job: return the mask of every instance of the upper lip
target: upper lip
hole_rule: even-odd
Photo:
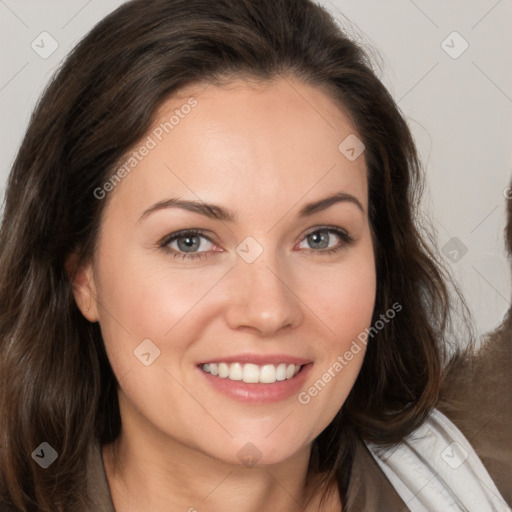
[[[272,364],[276,365],[282,363],[300,365],[304,365],[312,362],[311,360],[290,355],[284,354],[240,354],[238,355],[234,355],[214,358],[202,361],[198,365],[216,363],[250,363],[258,365]]]

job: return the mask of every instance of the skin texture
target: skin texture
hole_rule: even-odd
[[[312,442],[339,411],[357,377],[364,355],[363,349],[306,406],[298,402],[297,394],[276,403],[247,404],[222,395],[207,382],[196,364],[205,360],[238,354],[288,354],[309,359],[314,363],[303,390],[309,388],[347,350],[358,334],[370,325],[376,292],[375,264],[368,216],[367,183],[364,155],[350,162],[337,147],[355,128],[325,92],[290,77],[259,85],[239,78],[222,87],[197,83],[181,90],[160,107],[153,129],[194,96],[197,103],[109,194],[94,259],[80,270],[75,281],[75,298],[85,317],[92,322],[99,321],[111,365],[118,380],[122,430],[121,438],[102,452],[116,511],[169,510],[254,512],[269,509],[284,511],[299,510],[307,483],[306,472]],[[208,218],[198,213],[172,208],[158,210],[138,221],[143,212],[157,202],[173,197],[215,203],[236,212],[236,223]],[[177,259],[158,245],[167,235],[186,229],[202,229],[212,242],[200,237],[198,250],[208,256],[191,260]],[[306,218],[297,217],[301,206],[341,191],[358,198],[363,211],[350,201],[339,202]],[[336,253],[325,255],[323,246],[307,238],[307,231],[332,225],[348,232],[355,241],[347,245],[336,233],[325,233],[329,247],[344,246]],[[142,365],[133,352],[143,339],[151,339],[161,354],[150,366]],[[264,250],[252,264],[237,255],[236,247],[250,235]],[[262,455],[256,466],[246,467],[236,453],[250,441]],[[176,252],[185,245],[174,241],[169,246]]]

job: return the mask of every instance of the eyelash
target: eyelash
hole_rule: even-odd
[[[209,251],[203,251],[195,253],[186,253],[178,252],[174,249],[169,248],[169,244],[178,239],[191,235],[201,236],[213,244],[214,242],[200,230],[192,229],[175,233],[163,239],[159,246],[165,253],[171,255],[175,258],[186,260],[191,260],[205,258],[209,257]],[[322,256],[329,255],[334,255],[354,242],[354,238],[345,231],[339,228],[331,227],[319,227],[305,233],[303,240],[310,235],[319,232],[324,232],[333,233],[339,236],[342,241],[342,243],[336,247],[322,250],[309,249],[305,249],[306,253],[311,253]]]

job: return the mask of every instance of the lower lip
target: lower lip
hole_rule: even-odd
[[[290,379],[269,384],[257,383],[246,383],[242,381],[236,381],[212,375],[197,367],[198,370],[216,390],[225,395],[240,402],[259,403],[270,403],[282,401],[298,393],[302,387],[314,363],[310,363],[303,366],[299,373]]]

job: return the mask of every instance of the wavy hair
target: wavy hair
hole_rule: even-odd
[[[76,254],[79,266],[93,256],[103,210],[109,199],[97,200],[93,192],[105,182],[122,159],[148,131],[159,106],[182,86],[202,81],[220,86],[239,76],[263,82],[291,75],[314,87],[322,87],[353,122],[366,148],[370,224],[374,234],[377,290],[373,323],[397,301],[403,310],[369,342],[362,369],[347,400],[331,423],[314,442],[308,471],[323,475],[323,482],[335,482],[345,509],[350,507],[350,470],[357,441],[363,440],[381,443],[396,443],[422,423],[436,403],[447,356],[452,310],[451,284],[464,305],[460,292],[434,248],[432,231],[421,226],[418,207],[423,187],[422,171],[412,135],[398,107],[374,71],[368,52],[342,30],[325,9],[308,0],[132,0],[122,5],[96,25],[70,53],[45,90],[33,114],[8,179],[0,237],[0,504],[18,511],[68,511],[87,501],[85,455],[94,439],[107,444],[117,439],[121,428],[116,379],[107,358],[99,325],[84,319],[73,298],[72,279],[64,267],[69,255]],[[49,470],[42,471],[29,454],[45,440],[60,454]]]

